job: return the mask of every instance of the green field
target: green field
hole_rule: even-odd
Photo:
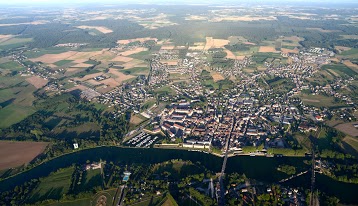
[[[10,39],[4,42],[0,43],[0,50],[12,49],[13,48],[20,47],[33,40],[32,38],[14,38]]]
[[[7,69],[13,71],[19,71],[24,69],[24,67],[23,67],[19,64],[17,62],[11,61],[9,62],[8,62],[0,64],[0,68],[5,69]]]
[[[49,48],[45,49],[37,50],[28,51],[24,53],[28,58],[36,58],[46,54],[57,54],[65,52],[70,50],[71,49],[60,47],[52,47],[54,48]]]
[[[233,53],[237,56],[252,55],[258,52],[259,51],[259,47],[257,46],[250,46],[250,50],[243,51],[237,52],[235,52]]]
[[[303,102],[307,105],[311,105],[317,107],[331,107],[340,106],[344,106],[344,104],[339,103],[335,103],[333,97],[331,97],[320,95],[313,95],[303,94],[300,96]]]
[[[356,72],[348,67],[342,64],[332,64],[330,65],[326,65],[322,66],[322,69],[326,70],[330,69],[339,74],[340,75],[345,75],[352,76],[352,77],[358,74],[356,73],[358,72]]]
[[[41,182],[40,183],[35,189],[32,193],[30,197],[30,200],[37,201],[48,199],[59,199],[63,196],[61,195],[67,193],[71,184],[71,178],[73,171],[74,173],[74,167],[71,167],[67,168],[60,169],[39,181]]]
[[[348,136],[343,139],[343,144],[345,149],[352,154],[355,154],[357,158],[358,156],[358,138],[352,137],[350,137]],[[348,145],[345,145],[346,144]]]
[[[19,122],[35,112],[35,108],[31,105],[36,98],[33,95],[35,88],[22,81],[22,79],[14,78],[10,78],[6,79],[0,78],[0,83],[2,83],[6,86],[10,88],[0,90],[0,105],[4,108],[0,108],[0,128],[10,127],[11,125]]]
[[[352,49],[345,51],[341,52],[340,55],[346,56],[350,55],[354,55],[358,54],[358,48],[352,48]]]
[[[91,197],[86,198],[86,197],[70,201],[62,201],[54,203],[49,204],[43,203],[45,204],[39,204],[45,206],[95,206],[94,202],[98,199],[97,198],[103,195],[107,197],[107,205],[111,206],[113,203],[113,197],[115,196],[116,192],[117,189],[108,189],[110,190],[105,190],[98,193]],[[37,203],[36,205],[38,205]]]
[[[164,86],[162,87],[153,91],[158,94],[170,93],[174,93],[174,91],[169,87],[171,86]]]
[[[252,60],[260,64],[261,64],[269,58],[281,58],[281,55],[278,53],[274,53],[268,52],[266,53],[257,53],[252,56]]]
[[[102,182],[101,170],[99,169],[95,169],[97,170],[87,170],[85,176],[84,175],[85,180],[83,184],[80,186],[80,190],[83,191],[89,191],[95,187],[100,186],[101,186]]]
[[[149,59],[151,58],[151,51],[141,51],[141,52],[133,54],[128,56],[129,57],[142,60]]]
[[[55,65],[61,67],[59,66],[63,66],[72,62],[72,60],[61,60],[59,61],[58,61],[54,63]]]
[[[10,126],[21,121],[27,117],[32,114],[36,111],[33,107],[20,106],[18,105],[12,104],[4,108],[0,109],[0,128],[5,128]]]
[[[121,70],[122,73],[129,75],[141,75],[139,74],[148,75],[149,73],[149,68],[147,67],[135,67],[133,68]]]

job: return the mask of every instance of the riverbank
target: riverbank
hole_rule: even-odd
[[[52,172],[62,168],[68,167],[75,163],[78,164],[84,164],[88,161],[94,162],[102,160],[117,162],[130,165],[134,163],[150,165],[174,159],[188,160],[196,164],[200,164],[211,171],[216,172],[221,171],[222,162],[222,158],[217,156],[201,152],[196,152],[184,150],[162,149],[150,148],[146,149],[142,148],[132,148],[112,146],[102,146],[94,148],[85,149],[66,154],[43,163],[29,170],[23,172],[16,175],[0,181],[0,192],[12,189],[17,185],[20,185],[29,180],[47,176]],[[249,156],[235,156],[228,159],[226,172],[231,173],[235,172],[239,173],[243,173],[249,178],[256,179],[260,181],[271,183],[276,183],[280,180],[289,177],[284,173],[277,171],[278,166],[284,164],[291,165],[296,167],[297,172],[301,172],[307,170],[311,166],[304,163],[307,158],[297,157],[290,157],[270,158],[257,156],[253,157]],[[324,182],[317,182],[317,185],[325,185],[319,190],[326,191],[349,203],[358,203],[353,197],[355,197],[354,191],[358,191],[358,184],[354,184],[344,183],[336,181],[331,178],[324,176],[324,178],[318,178],[317,181],[326,181]],[[310,182],[310,176],[303,175],[298,178],[300,182],[295,182],[295,180],[286,182],[294,187],[305,186],[303,183]],[[340,189],[338,191],[332,186],[339,185]]]

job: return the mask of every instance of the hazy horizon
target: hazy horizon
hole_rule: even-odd
[[[340,4],[358,4],[358,2],[351,0],[334,1],[312,0],[288,0],[283,3],[282,1],[278,0],[255,0],[251,1],[241,0],[199,0],[194,3],[189,0],[183,0],[179,1],[173,0],[146,0],[142,1],[138,0],[104,0],[100,2],[93,0],[40,0],[30,0],[32,1],[24,0],[18,0],[8,1],[0,0],[0,4],[5,5],[34,5],[38,6],[45,5],[74,5],[97,4],[114,4],[118,5],[139,4],[146,4],[169,5],[228,5],[251,4],[273,4],[277,3],[295,5],[293,4],[302,5],[322,4],[326,5],[333,4],[335,5]]]

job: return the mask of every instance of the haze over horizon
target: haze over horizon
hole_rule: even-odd
[[[223,1],[215,0],[200,0],[193,2],[189,0],[182,0],[178,1],[174,0],[146,0],[142,1],[138,0],[104,0],[100,2],[93,0],[84,0],[86,1],[80,0],[30,0],[32,1],[24,0],[16,0],[10,1],[0,0],[0,4],[5,5],[50,5],[54,4],[59,5],[71,5],[94,4],[120,4],[124,5],[127,4],[156,4],[171,5],[175,4],[179,5],[183,4],[196,5],[194,4],[209,5],[225,5],[248,4],[273,4],[278,3],[282,4],[282,1],[276,0],[255,0],[251,1],[241,0],[221,0]],[[300,5],[305,4],[336,4],[334,5],[341,4],[358,4],[358,2],[353,0],[343,0],[339,2],[330,0],[331,1],[317,0],[287,0],[284,4],[296,4],[296,3]]]

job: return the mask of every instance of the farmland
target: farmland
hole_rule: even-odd
[[[32,193],[30,200],[36,201],[48,199],[57,199],[61,198],[62,194],[66,194],[69,190],[71,183],[71,178],[73,171],[74,173],[74,168],[72,167],[68,167],[70,168],[64,168],[59,170],[55,172],[49,176],[41,180],[39,185],[35,189]]]
[[[0,156],[3,157],[7,157],[5,158],[1,158],[0,161],[0,170],[16,167],[21,166],[24,164],[28,163],[44,151],[48,143],[36,142],[20,142],[4,141],[0,141]]]

